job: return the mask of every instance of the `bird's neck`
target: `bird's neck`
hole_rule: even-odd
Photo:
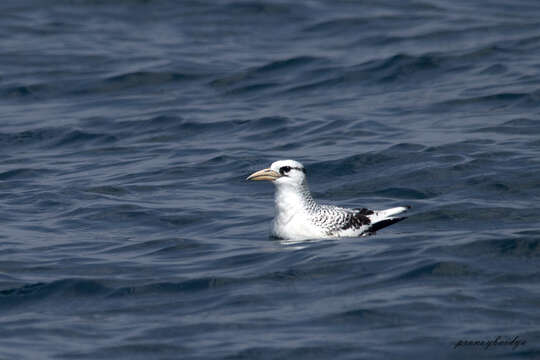
[[[281,184],[276,187],[275,199],[276,216],[290,217],[300,213],[311,211],[317,205],[312,197],[306,182],[301,184]]]

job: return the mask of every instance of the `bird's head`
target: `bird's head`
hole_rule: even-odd
[[[292,160],[280,160],[271,164],[270,167],[256,172],[250,175],[246,180],[268,180],[273,182],[277,186],[283,184],[287,184],[296,186],[303,185],[306,181],[306,172],[304,166],[299,162]]]

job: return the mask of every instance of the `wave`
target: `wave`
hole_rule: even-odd
[[[118,138],[113,135],[106,133],[98,133],[65,127],[58,127],[54,128],[40,128],[10,133],[0,133],[0,148],[10,149],[23,147],[26,148],[31,147],[44,149],[67,148],[75,148],[80,149],[86,147],[100,146],[112,144],[118,141]]]

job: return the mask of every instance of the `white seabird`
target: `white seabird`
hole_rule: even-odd
[[[351,209],[328,205],[320,205],[312,198],[307,184],[305,167],[300,163],[293,160],[281,160],[272,163],[270,167],[256,172],[250,175],[246,180],[269,180],[276,186],[275,199],[275,215],[272,228],[272,235],[281,239],[296,240],[363,236],[373,234],[380,229],[405,219],[405,217],[393,217],[407,210],[411,206],[403,206],[377,211],[360,208]]]

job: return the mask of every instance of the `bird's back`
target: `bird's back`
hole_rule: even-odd
[[[317,205],[312,210],[309,215],[311,223],[325,233],[327,237],[334,237],[357,236],[370,234],[374,233],[378,230],[404,219],[404,217],[393,217],[393,215],[406,211],[409,207],[398,207],[380,211],[375,211],[364,208],[351,209],[329,205]]]

